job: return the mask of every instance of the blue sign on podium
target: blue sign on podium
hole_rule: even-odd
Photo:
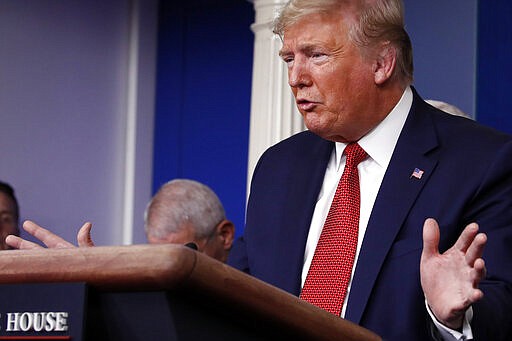
[[[41,284],[0,284],[0,340],[67,340],[80,341],[83,337],[83,330],[86,294],[86,283],[43,283]]]

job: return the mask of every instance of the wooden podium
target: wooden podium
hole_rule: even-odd
[[[359,326],[324,311],[298,298],[189,248],[178,245],[135,245],[125,246],[60,249],[15,250],[0,252],[0,340],[213,340],[382,340],[377,335]]]

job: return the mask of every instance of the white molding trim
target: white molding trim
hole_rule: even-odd
[[[291,92],[287,82],[287,71],[285,65],[277,55],[281,46],[281,41],[272,31],[272,23],[278,11],[287,1],[283,0],[253,0],[255,12],[255,22],[250,26],[255,35],[254,44],[253,71],[252,84],[248,166],[248,194],[253,171],[258,159],[267,148],[280,141],[292,135],[305,129],[302,118],[297,109]]]
[[[130,4],[129,52],[128,61],[128,77],[127,104],[125,125],[124,160],[124,172],[122,220],[122,244],[132,244],[133,238],[133,217],[134,199],[135,177],[136,148],[137,136],[137,106],[138,98],[137,94],[139,51],[139,0],[132,0]]]
[[[158,0],[130,0],[130,18],[128,56],[128,80],[126,102],[124,153],[122,201],[121,243],[125,245],[146,242],[142,227],[144,210],[151,196],[152,166],[153,149],[156,65]]]

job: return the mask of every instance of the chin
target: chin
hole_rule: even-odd
[[[309,131],[310,131],[324,139],[329,140],[333,140],[330,138],[332,135],[332,134],[324,129],[321,129],[317,127],[307,127]]]
[[[322,122],[317,118],[313,120],[309,119],[305,116],[304,117],[304,123],[308,130],[324,138],[329,135],[329,126],[323,122]]]
[[[319,126],[310,126],[306,125],[306,126],[310,131],[324,139],[327,140],[335,142],[341,142],[346,143],[351,142],[339,134],[337,134],[330,129],[329,128],[331,127]]]

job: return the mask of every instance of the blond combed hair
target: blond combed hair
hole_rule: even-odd
[[[303,17],[312,14],[327,14],[335,12],[343,13],[354,16],[354,20],[349,20],[349,39],[365,53],[371,51],[385,43],[391,44],[396,50],[396,66],[394,76],[407,85],[411,84],[413,79],[413,57],[411,41],[405,29],[402,0],[290,0],[281,10],[274,23],[273,31],[282,38],[287,27],[296,23]]]

